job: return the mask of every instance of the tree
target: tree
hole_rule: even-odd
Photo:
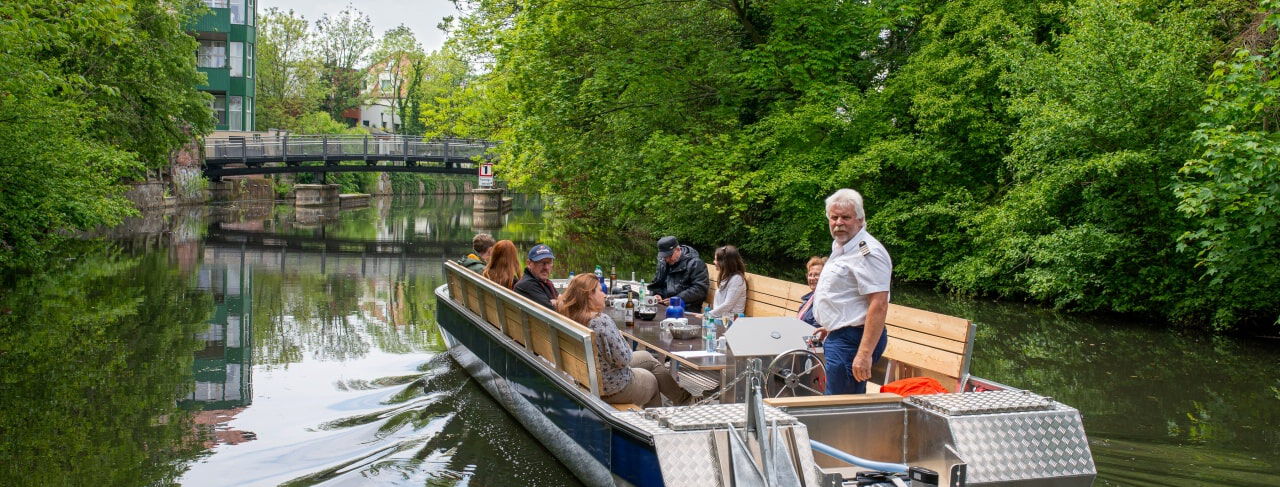
[[[63,231],[113,224],[134,210],[123,196],[123,180],[140,178],[146,169],[164,167],[171,151],[213,128],[208,96],[194,89],[203,79],[195,67],[196,41],[180,27],[204,7],[198,1],[116,0],[89,3],[14,0],[0,3],[0,74],[0,188],[0,269],[40,267],[43,258],[65,237]]]
[[[297,118],[319,106],[320,100],[324,98],[326,89],[320,82],[321,66],[311,46],[312,37],[307,19],[290,10],[285,12],[273,7],[268,9],[259,19],[257,30],[257,73],[258,127],[294,128],[293,123]]]
[[[409,92],[411,88],[416,91],[421,84],[422,66],[425,55],[411,30],[403,24],[386,32],[371,56],[373,63],[367,74],[369,87],[368,92],[378,105],[384,103],[400,120],[403,125],[409,120],[406,101],[417,94]]]
[[[486,129],[485,122],[499,124],[506,118],[499,114],[481,109],[483,100],[490,97],[476,96],[484,90],[496,86],[496,83],[475,84],[469,63],[453,50],[447,47],[427,55],[415,68],[421,73],[416,78],[418,86],[411,86],[410,115],[421,133],[434,136],[471,137],[481,138],[492,137],[499,134]]]
[[[1280,125],[1280,50],[1275,41],[1280,28],[1280,1],[1264,0],[1256,33],[1246,31],[1241,39],[1254,44],[1237,49],[1229,59],[1215,63],[1202,108],[1204,119],[1192,136],[1201,154],[1183,164],[1175,191],[1178,198],[1178,210],[1196,223],[1181,236],[1181,249],[1195,251],[1199,267],[1211,288],[1234,297],[1229,305],[1219,309],[1214,320],[1223,325],[1239,320],[1239,314],[1259,309],[1276,310],[1280,305],[1280,246],[1275,245],[1280,238],[1280,134],[1276,130]],[[1280,320],[1280,312],[1266,318]]]
[[[344,120],[343,112],[349,109],[359,107],[363,102],[362,91],[363,71],[369,52],[375,43],[369,16],[349,5],[334,17],[326,15],[316,22],[315,46],[324,71],[322,77],[329,85],[321,107],[337,120]]]

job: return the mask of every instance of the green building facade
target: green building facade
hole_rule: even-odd
[[[200,43],[197,55],[197,68],[208,76],[208,83],[197,88],[215,95],[211,107],[217,119],[216,130],[245,131],[254,131],[255,90],[256,0],[204,0],[210,11],[187,27]]]

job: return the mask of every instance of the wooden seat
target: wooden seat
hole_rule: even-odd
[[[450,297],[481,317],[487,324],[548,363],[552,368],[563,373],[585,391],[597,395],[600,389],[599,378],[595,368],[594,331],[555,312],[547,310],[535,302],[510,290],[497,285],[450,260],[445,265]]]
[[[623,403],[619,404],[611,404],[616,410],[621,411],[643,411],[644,408],[638,405],[629,403]]]
[[[976,327],[968,320],[961,318],[898,305],[890,303],[886,318],[886,327],[889,339],[883,358],[888,360],[881,375],[873,378],[868,387],[869,392],[879,391],[879,385],[901,378],[920,376],[935,378],[951,392],[963,391],[969,377],[968,371]],[[748,288],[746,308],[746,316],[795,316],[802,304],[800,299],[810,291],[806,285],[748,273],[746,277]],[[718,269],[713,265],[708,265],[708,272],[711,282],[709,296],[713,296],[718,282]]]

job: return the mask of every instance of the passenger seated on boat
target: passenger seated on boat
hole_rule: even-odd
[[[662,406],[661,396],[666,395],[675,404],[686,404],[691,396],[674,381],[668,368],[664,366],[648,352],[642,351],[633,352],[612,319],[604,313],[605,297],[595,276],[584,273],[571,280],[565,292],[561,294],[557,310],[567,317],[592,329],[595,334],[594,346],[599,373],[602,381],[600,391],[601,399],[610,404],[640,404],[646,407]]]
[[[802,304],[797,313],[797,318],[815,327],[819,326],[813,312],[812,303],[812,299],[820,276],[826,262],[826,258],[818,256],[813,256],[808,261],[806,265],[807,274],[806,275],[807,283],[810,288],[810,292],[804,295],[801,299]]]
[[[713,307],[709,313],[711,317],[719,318],[732,317],[744,312],[746,303],[747,289],[745,264],[737,248],[731,245],[727,245],[716,249],[713,260],[719,271],[719,285],[714,298]]]
[[[508,289],[513,289],[520,274],[520,265],[515,244],[509,240],[497,241],[492,250],[491,258],[481,274],[486,278]]]
[[[537,244],[527,254],[526,265],[523,275],[515,285],[514,290],[518,293],[550,309],[555,310],[555,304],[558,297],[558,293],[554,285],[549,279],[554,263],[555,256],[550,247],[544,244]]]
[[[657,272],[652,282],[648,285],[648,289],[661,304],[667,304],[670,298],[678,296],[684,304],[686,310],[694,312],[701,310],[709,288],[709,278],[706,266],[695,249],[686,245],[681,245],[674,236],[661,237],[657,244],[658,252],[658,263]]]
[[[478,233],[473,238],[472,244],[474,252],[456,262],[476,273],[482,273],[491,255],[492,249],[496,242],[490,234],[486,233]]]

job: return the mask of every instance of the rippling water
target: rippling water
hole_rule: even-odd
[[[550,242],[558,255],[556,275],[616,264],[620,276],[650,277],[653,256],[650,242],[593,232],[544,215],[541,200],[522,198],[508,215],[474,214],[462,196],[376,199],[373,207],[339,212],[298,211],[283,205],[238,205],[188,209],[141,218],[108,233],[108,240],[78,242],[43,274],[21,277],[0,295],[0,485],[511,485],[562,486],[578,482],[449,359],[434,320],[434,288],[441,284],[441,259],[465,255],[474,232],[487,231],[527,248],[536,241]],[[1280,346],[1270,340],[1245,340],[1177,334],[1127,319],[1063,315],[1032,306],[953,298],[926,289],[899,284],[892,298],[898,303],[971,318],[980,326],[972,369],[976,375],[1051,395],[1083,411],[1102,485],[1280,485]],[[798,279],[798,263],[759,263],[752,270]]]

